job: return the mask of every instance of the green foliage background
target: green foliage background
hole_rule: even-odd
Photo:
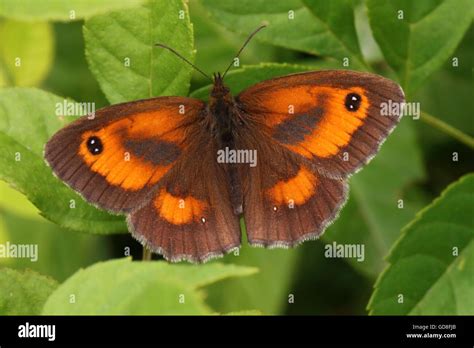
[[[474,3],[468,0],[365,0],[292,0],[288,1],[248,0],[223,1],[213,0],[132,0],[110,1],[74,0],[64,1],[0,0],[0,235],[0,243],[39,244],[39,262],[24,259],[0,258],[0,315],[29,314],[474,314],[474,209],[473,138],[474,131],[472,94],[473,28]],[[123,219],[90,206],[53,176],[42,157],[43,146],[49,137],[73,118],[55,116],[56,105],[66,99],[82,102],[93,102],[99,107],[120,102],[162,95],[189,95],[206,99],[209,89],[208,81],[167,51],[154,47],[155,42],[167,43],[209,73],[223,70],[251,31],[263,23],[269,24],[240,56],[243,66],[230,72],[226,81],[234,93],[264,79],[296,72],[323,69],[349,69],[374,72],[398,81],[404,88],[408,101],[420,102],[423,112],[420,120],[405,117],[374,160],[350,180],[351,196],[340,217],[317,242],[308,242],[293,250],[250,249],[244,244],[239,253],[204,265],[170,265],[156,258],[151,262],[131,262],[141,258],[139,245],[128,234]],[[324,258],[324,244],[333,242],[365,244],[365,260]],[[21,56],[21,66],[15,64]]]

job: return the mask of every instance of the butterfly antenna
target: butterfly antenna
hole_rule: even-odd
[[[223,75],[222,79],[224,78],[231,67],[232,66],[235,59],[236,58],[238,58],[241,53],[253,37],[262,29],[266,27],[266,25],[263,25],[258,28],[252,33],[249,36],[234,58],[229,65],[225,71]]]
[[[161,47],[166,49],[170,51],[187,63],[204,76],[212,81],[213,81],[213,79],[196,66],[187,59],[184,57],[182,55],[172,48],[166,45],[159,43],[158,43],[154,45],[160,47]]]

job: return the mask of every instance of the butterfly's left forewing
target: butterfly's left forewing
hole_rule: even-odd
[[[175,164],[178,160],[186,155],[187,146],[194,132],[198,132],[200,115],[204,107],[204,103],[196,99],[176,97],[161,97],[111,106],[98,110],[94,115],[78,119],[56,133],[45,146],[45,159],[52,168],[55,175],[83,196],[88,201],[104,209],[115,212],[129,212],[146,202],[146,198],[157,184]]]

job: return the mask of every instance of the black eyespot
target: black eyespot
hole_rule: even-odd
[[[98,137],[94,136],[92,136],[88,138],[87,143],[87,147],[90,153],[94,155],[98,155],[99,154],[103,151],[103,145],[101,141]]]
[[[354,112],[358,110],[360,106],[361,101],[361,97],[359,94],[353,93],[349,93],[346,97],[345,102],[345,106],[348,111]]]

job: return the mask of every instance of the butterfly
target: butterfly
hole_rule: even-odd
[[[383,103],[404,103],[404,92],[395,82],[374,74],[344,70],[329,70],[300,73],[272,79],[258,83],[233,96],[224,82],[225,74],[215,74],[208,104],[195,98],[167,96],[135,101],[109,106],[97,111],[94,117],[82,117],[55,133],[45,146],[45,158],[57,177],[79,193],[89,202],[108,211],[127,215],[128,227],[133,236],[147,248],[170,261],[204,262],[232,251],[241,246],[240,216],[244,218],[248,243],[253,246],[288,248],[319,237],[330,223],[335,220],[348,195],[348,177],[362,168],[378,151],[380,146],[400,120],[401,114],[381,115]]]

